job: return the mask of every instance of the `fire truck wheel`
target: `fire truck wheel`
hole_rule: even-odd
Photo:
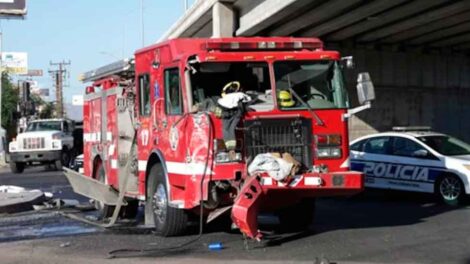
[[[150,171],[149,178],[147,184],[147,202],[150,202],[151,206],[156,230],[156,234],[164,237],[180,235],[185,232],[188,220],[188,215],[184,210],[170,207],[168,201],[168,193],[165,176],[162,168],[160,164],[155,164]]]
[[[24,170],[26,164],[21,162],[10,162],[10,168],[13,173],[22,173]]]
[[[297,231],[303,231],[307,230],[310,225],[313,221],[315,213],[315,199],[305,199],[300,202],[294,205],[281,210],[278,213],[278,215],[282,231],[290,232]]]
[[[99,218],[102,219],[108,218],[112,216],[115,207],[104,204],[104,203],[99,201],[95,201],[94,204],[99,213]],[[101,161],[97,163],[96,172],[95,171],[96,175],[95,178],[99,181],[103,183],[107,182],[105,170],[103,165]]]

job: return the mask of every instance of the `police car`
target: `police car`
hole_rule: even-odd
[[[352,141],[350,148],[351,153],[350,158],[351,169],[364,172],[366,177],[365,182],[365,187],[435,193],[441,197],[444,202],[453,205],[459,204],[470,192],[470,145],[460,140],[445,134],[432,132],[427,127],[416,127],[412,128],[400,127],[391,132],[380,133],[363,137]]]

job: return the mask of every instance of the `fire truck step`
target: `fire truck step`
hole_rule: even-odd
[[[63,168],[64,173],[73,188],[74,192],[104,203],[108,205],[116,205],[119,197],[119,193],[114,189],[110,186],[89,177],[83,175],[67,168]],[[122,205],[128,205],[124,200]]]

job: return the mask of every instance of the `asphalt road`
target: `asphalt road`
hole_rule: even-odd
[[[139,257],[114,259],[106,259],[108,251],[124,248],[130,249],[157,248],[178,245],[197,237],[196,230],[186,236],[173,238],[160,238],[152,234],[150,230],[134,228],[121,228],[117,230],[105,230],[80,223],[63,217],[51,211],[27,213],[0,217],[0,263],[174,263],[192,263],[225,262],[238,263],[252,262],[287,263],[314,263],[315,259],[327,258],[331,263],[470,263],[470,206],[452,208],[435,202],[432,196],[393,192],[368,191],[356,197],[319,199],[317,205],[316,218],[309,232],[301,233],[277,233],[275,224],[276,220],[268,216],[262,218],[262,229],[275,232],[262,243],[249,243],[249,249],[246,249],[242,237],[239,233],[229,233],[215,226],[209,226],[202,238],[187,247],[172,251],[156,250]],[[64,177],[58,172],[41,172],[41,169],[34,169],[20,175],[14,175],[4,170],[0,172],[0,185],[16,185],[31,188],[38,188],[52,192],[58,197],[78,199],[84,203],[85,198],[73,194]],[[217,251],[208,251],[207,245],[214,242],[222,242],[224,249]]]

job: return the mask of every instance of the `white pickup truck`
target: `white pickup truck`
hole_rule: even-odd
[[[45,164],[53,164],[58,171],[64,166],[68,166],[72,155],[74,144],[74,140],[72,133],[74,126],[73,121],[66,119],[42,119],[31,121],[28,125],[25,132],[18,134],[17,138],[12,141],[9,145],[10,161],[10,168],[13,173],[22,173],[26,166],[40,165]]]

